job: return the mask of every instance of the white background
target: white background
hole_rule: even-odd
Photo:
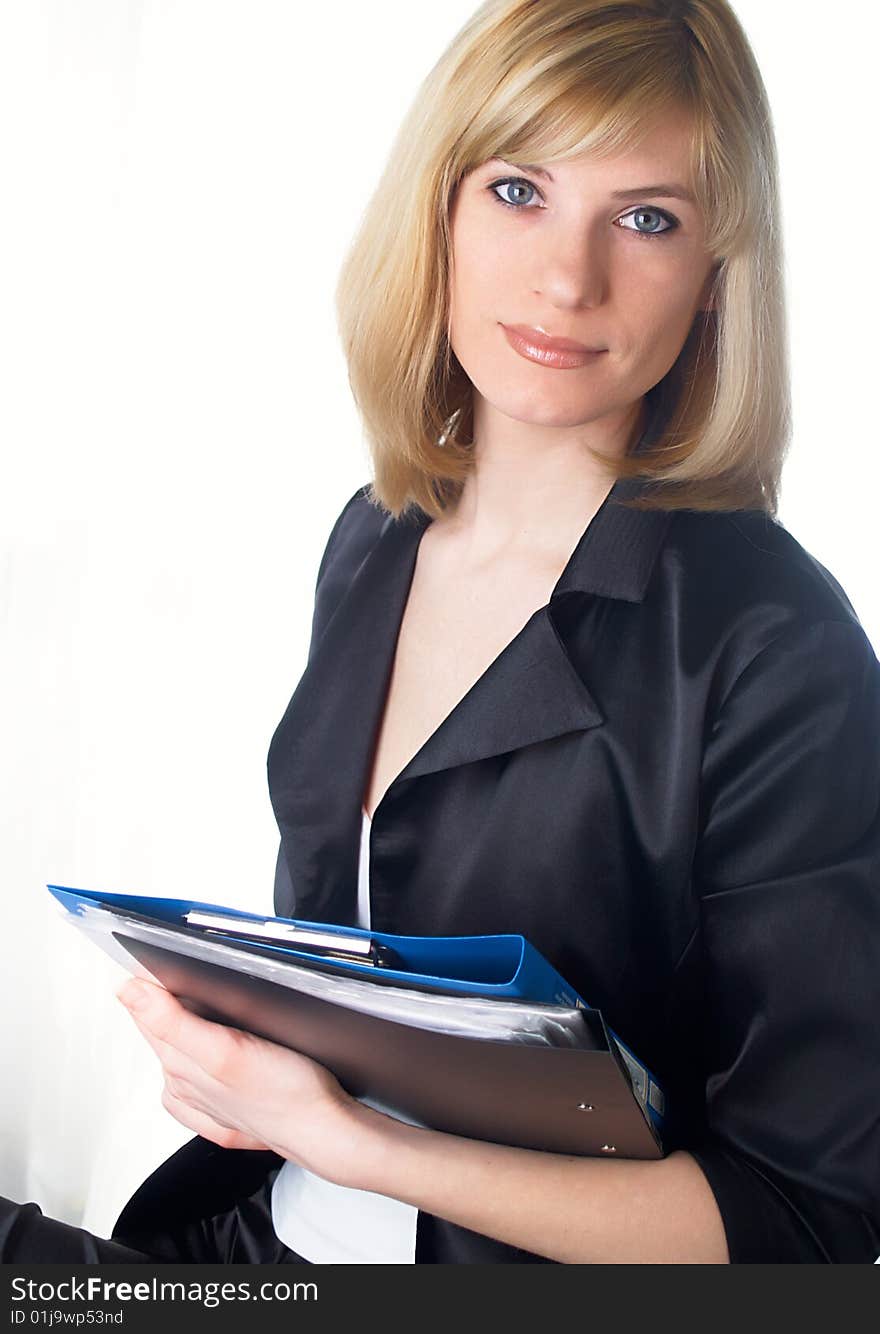
[[[316,567],[337,511],[371,473],[334,328],[333,290],[340,261],[416,87],[474,5],[460,0],[429,6],[398,0],[311,6],[283,0],[0,0],[0,417],[3,460],[0,506],[0,892],[2,896],[0,1192],[106,1235],[136,1184],[191,1134],[161,1108],[159,1065],[111,993],[123,974],[56,916],[45,883],[203,899],[270,911],[277,833],[264,779],[267,744],[305,665]],[[753,42],[770,94],[781,154],[794,361],[795,441],[785,475],[781,521],[843,584],[876,648],[880,641],[875,539],[877,266],[875,5],[858,0],[838,28],[818,0],[739,0],[736,7]]]

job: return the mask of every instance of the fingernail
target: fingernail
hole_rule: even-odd
[[[149,997],[146,987],[138,981],[130,980],[116,993],[121,1002],[130,1010],[139,1010],[145,1007],[149,1001]]]

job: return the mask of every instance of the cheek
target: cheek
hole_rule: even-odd
[[[641,349],[652,361],[674,361],[694,321],[702,284],[695,276],[696,265],[687,261],[670,264],[661,257],[656,261],[622,266],[618,279],[619,310],[626,338],[632,350]]]
[[[499,304],[505,290],[509,293],[517,289],[511,285],[511,268],[509,260],[505,263],[500,262],[499,247],[473,242],[457,251],[452,287],[453,297],[452,305],[454,322],[462,332],[492,318],[503,319],[503,307]]]

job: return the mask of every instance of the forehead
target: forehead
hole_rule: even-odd
[[[659,116],[633,134],[629,141],[620,146],[571,154],[535,156],[519,154],[515,146],[503,147],[487,162],[492,163],[514,163],[549,181],[589,179],[592,185],[645,184],[653,181],[676,182],[686,197],[691,192],[694,170],[694,140],[692,119],[687,113],[676,110]]]
[[[639,137],[637,141],[608,155],[605,164],[620,170],[658,168],[664,173],[677,173],[690,184],[694,162],[694,132],[691,117],[679,114],[670,114],[653,122]]]

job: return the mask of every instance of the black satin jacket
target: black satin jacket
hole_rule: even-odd
[[[545,606],[534,614],[395,779],[375,811],[370,835],[371,924],[384,932],[455,934],[518,932],[528,937],[664,1082],[673,1116],[666,1147],[688,1149],[703,1170],[719,1204],[732,1262],[874,1262],[880,1248],[880,664],[842,588],[785,529],[762,512],[634,511],[619,505],[640,483],[617,481],[584,533]],[[319,569],[309,661],[268,751],[270,796],[282,835],[274,900],[277,914],[354,924],[362,797],[426,514],[395,520],[369,503],[362,487],[348,502],[333,529]],[[418,1221],[416,1262],[541,1262],[534,1256],[421,1212]]]
[[[874,1262],[880,1242],[880,665],[849,601],[832,575],[764,512],[634,511],[616,503],[639,491],[639,482],[617,482],[584,533],[543,609],[536,611],[393,782],[373,815],[370,850],[370,918],[377,931],[416,934],[523,933],[664,1081],[675,1118],[668,1145],[692,1152],[717,1197],[733,1262]],[[426,514],[395,521],[367,501],[363,487],[342,510],[319,567],[309,663],[269,747],[269,791],[282,836],[275,900],[277,914],[354,923],[362,797]],[[472,1262],[526,1260],[528,1255],[420,1213],[417,1258]]]

